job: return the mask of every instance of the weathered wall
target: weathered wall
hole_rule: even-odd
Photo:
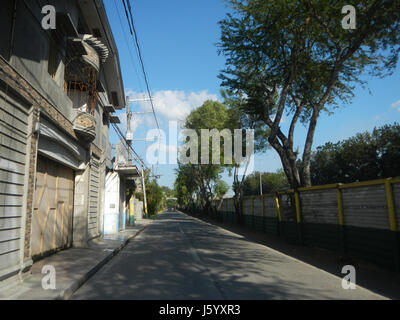
[[[331,185],[306,188],[300,188],[296,193],[292,190],[275,194],[252,197],[246,197],[243,201],[243,224],[252,229],[281,236],[290,243],[327,248],[351,256],[362,258],[392,269],[400,270],[400,179],[386,179],[373,181],[342,185]],[[224,199],[219,211],[221,219],[227,223],[235,223],[239,221],[233,207],[233,199]]]

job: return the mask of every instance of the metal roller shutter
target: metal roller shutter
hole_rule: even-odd
[[[100,194],[100,181],[99,166],[99,162],[92,158],[91,163],[90,172],[89,195],[89,204],[88,225],[88,229],[89,237],[94,237],[98,235],[99,212]]]
[[[27,151],[28,111],[28,106],[25,107],[8,95],[7,100],[0,99],[0,263],[1,269],[13,267],[19,263],[20,246],[23,212],[25,174],[28,149]]]

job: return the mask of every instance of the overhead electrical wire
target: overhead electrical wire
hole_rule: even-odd
[[[114,129],[117,134],[125,143],[125,147],[129,153],[129,148],[132,150],[136,157],[135,160],[139,162],[145,169],[148,169],[144,162],[131,145],[129,145],[127,141],[117,124],[113,123],[111,123]]]
[[[152,98],[149,84],[146,71],[145,70],[144,64],[138,39],[135,26],[133,20],[132,9],[129,0],[122,0],[124,5],[125,10],[126,8],[126,1],[128,2],[129,6],[129,12],[130,20],[127,16],[128,24],[132,27],[131,30],[131,34],[134,38],[135,42],[138,52],[139,58],[143,73],[147,91],[149,98],[151,104],[152,110],[157,127],[160,134],[160,129],[157,117],[155,111],[153,100]]]
[[[145,68],[143,59],[136,30],[133,18],[132,9],[131,5],[130,0],[122,0],[125,12],[131,35],[134,39],[134,42],[136,46],[137,52],[141,66],[143,74],[147,92],[151,105],[152,111],[157,128],[159,133],[158,142],[159,146],[158,150],[160,150],[161,138],[161,132],[158,120],[156,114],[153,100],[146,71]],[[159,164],[157,160],[157,170]],[[129,18],[128,16],[129,13]]]
[[[136,65],[135,60],[133,57],[132,51],[127,37],[126,38],[126,34],[124,31],[122,20],[116,0],[114,0],[114,3],[119,20],[120,25],[122,33],[124,37],[125,43],[129,53],[130,57],[130,61],[135,72],[139,87],[140,87],[140,91],[142,92],[144,91],[142,85],[142,83],[139,76]]]

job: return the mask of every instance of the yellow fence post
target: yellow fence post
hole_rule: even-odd
[[[298,191],[295,191],[294,193],[295,199],[296,213],[296,217],[297,223],[300,223],[301,221],[301,211],[300,200]]]
[[[255,197],[253,195],[251,198],[252,202],[251,200],[252,214],[252,227],[254,230],[255,226],[255,218],[254,205],[254,201]]]
[[[337,197],[338,215],[339,225],[344,225],[344,219],[343,206],[342,193],[340,189],[339,190],[339,186],[336,191],[337,193]]]
[[[338,213],[338,220],[341,236],[341,242],[342,242],[341,246],[344,254],[346,255],[347,253],[346,237],[346,233],[344,219],[343,201],[342,192],[340,188],[341,184],[339,183],[336,188],[337,203]]]
[[[295,201],[296,213],[296,219],[298,226],[298,232],[301,244],[304,244],[303,237],[302,223],[301,214],[301,208],[299,192],[296,189],[294,192]]]
[[[392,187],[390,179],[385,180],[385,186],[387,205],[388,209],[389,221],[390,230],[393,231],[397,231],[396,213],[395,211],[393,195]]]
[[[394,203],[392,186],[391,182],[392,182],[390,178],[385,180],[385,189],[386,197],[388,212],[389,225],[391,233],[393,234],[394,248],[394,255],[395,267],[398,272],[400,269],[400,255],[398,233],[398,228],[396,218],[395,206]]]
[[[277,218],[278,219],[277,228],[278,235],[281,235],[282,233],[282,224],[281,226],[282,220],[281,212],[280,207],[279,198],[276,193],[274,196],[276,208]]]

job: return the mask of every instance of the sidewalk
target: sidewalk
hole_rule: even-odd
[[[109,261],[124,247],[128,244],[129,240],[136,236],[150,224],[153,220],[141,220],[136,222],[136,225],[114,235],[107,235],[102,238],[98,238],[89,242],[88,247],[84,248],[73,248],[61,251],[34,263],[28,274],[23,276],[22,280],[15,279],[11,284],[2,287],[0,282],[0,300],[65,300],[70,298],[73,293],[95,273]],[[56,273],[56,290],[44,290],[42,287],[42,280],[45,275],[41,273],[42,269],[46,265],[54,266]]]

